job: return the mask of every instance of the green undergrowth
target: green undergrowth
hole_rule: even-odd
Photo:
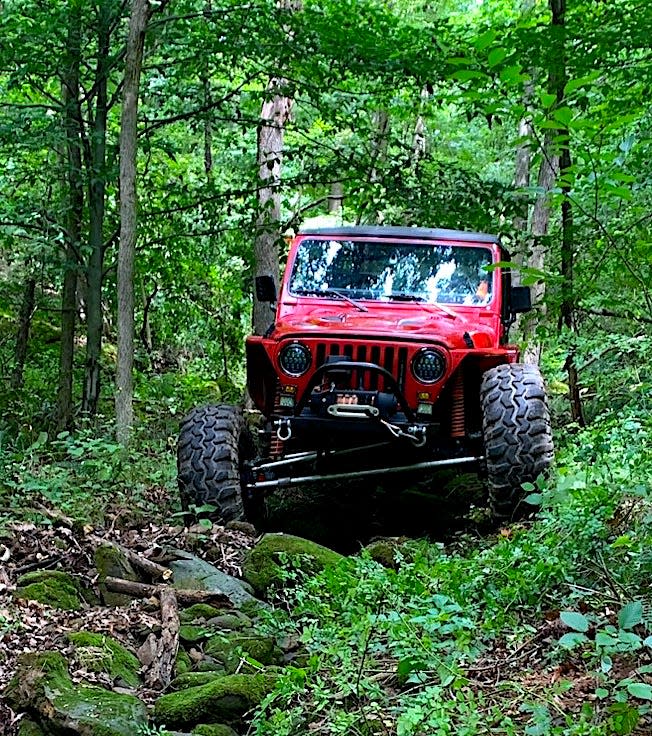
[[[530,489],[529,501],[542,506],[535,520],[503,528],[487,539],[462,536],[448,546],[421,541],[410,542],[397,550],[397,570],[385,568],[362,554],[305,580],[294,567],[285,572],[297,585],[287,586],[267,624],[272,631],[299,638],[308,654],[288,673],[253,721],[256,736],[315,734],[397,734],[403,736],[434,734],[516,734],[565,736],[627,734],[644,724],[652,694],[649,674],[652,616],[647,590],[652,564],[652,421],[631,411],[624,415],[607,414],[591,429],[571,434],[559,453],[555,479]],[[601,657],[610,641],[609,659]],[[561,641],[564,634],[583,635]]]
[[[103,523],[107,514],[117,514],[121,508],[128,509],[131,523],[148,514],[165,515],[177,510],[160,501],[176,498],[174,453],[169,440],[138,435],[128,450],[107,436],[99,436],[98,430],[79,430],[73,435],[64,431],[51,440],[43,431],[29,444],[18,442],[0,444],[0,529],[7,521],[24,520],[49,523],[48,509],[82,523]]]

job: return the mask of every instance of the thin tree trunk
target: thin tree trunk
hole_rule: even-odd
[[[61,307],[61,333],[57,401],[57,430],[71,429],[73,413],[73,375],[74,345],[77,302],[78,261],[80,250],[83,207],[83,194],[81,140],[78,111],[80,84],[79,80],[81,57],[81,3],[76,0],[71,5],[67,42],[68,62],[63,83],[63,95],[65,111],[64,123],[66,134],[68,201],[66,242]]]
[[[328,213],[335,215],[340,214],[342,210],[344,193],[343,192],[343,185],[341,181],[335,181],[331,183],[330,192],[328,196]]]
[[[283,79],[273,79],[268,86],[269,99],[263,102],[257,140],[257,156],[260,186],[258,197],[258,215],[256,225],[256,237],[254,246],[255,276],[270,275],[273,279],[275,284],[279,284],[279,243],[283,237],[280,228],[280,191],[284,134],[284,127],[291,113],[294,100],[281,94],[285,83]],[[259,302],[254,296],[253,323],[254,334],[261,335],[269,328],[271,316],[268,304]]]
[[[24,285],[20,311],[18,319],[16,334],[14,365],[11,378],[11,387],[17,390],[23,386],[24,374],[24,369],[27,353],[31,324],[35,306],[35,298],[36,280],[33,275],[29,274],[26,278]]]
[[[258,209],[254,250],[254,276],[269,275],[278,287],[279,281],[279,247],[283,234],[280,228],[280,192],[284,138],[284,128],[291,114],[293,103],[293,99],[285,95],[286,80],[276,77],[270,80],[267,89],[267,97],[263,103],[257,134],[257,161],[259,176]],[[259,335],[264,334],[271,324],[271,315],[268,304],[259,302],[254,291],[253,318],[253,333]],[[302,0],[278,0],[278,7],[288,13],[299,12],[302,8]]]
[[[133,424],[133,368],[134,346],[134,262],[137,231],[137,121],[140,78],[145,36],[149,13],[149,0],[132,0],[132,5],[126,53],[120,140],[120,237],[117,274],[118,302],[118,328],[115,406],[117,440],[126,446],[129,442]]]
[[[538,193],[532,211],[530,230],[530,237],[528,243],[528,266],[543,271],[545,266],[548,253],[547,238],[551,213],[550,198],[550,193],[555,184],[559,166],[559,159],[553,148],[550,134],[546,134],[543,145],[542,155],[537,178]],[[536,309],[534,318],[524,322],[523,335],[527,344],[523,356],[523,362],[538,365],[541,353],[541,343],[534,338],[537,326],[545,315],[545,307],[543,300],[545,293],[545,282],[541,281],[531,286],[532,296],[532,302]]]
[[[211,121],[210,112],[207,112],[204,122],[204,169],[209,181],[212,175],[213,165],[212,145],[213,133],[212,119]],[[204,104],[207,110],[210,110],[212,103],[212,97],[211,92],[210,79],[207,77],[202,80],[204,91]]]
[[[97,91],[94,123],[92,131],[91,156],[89,175],[89,236],[90,254],[87,265],[87,292],[86,299],[87,337],[85,377],[82,410],[91,417],[96,414],[100,393],[100,360],[102,341],[102,294],[104,243],[103,229],[105,208],[106,144],[108,105],[107,86],[110,62],[109,58],[110,48],[111,4],[108,0],[101,0],[98,15],[98,56],[95,77]]]
[[[573,277],[574,265],[574,236],[572,203],[570,199],[571,189],[572,164],[570,133],[568,126],[561,126],[557,131],[557,139],[561,141],[560,168],[559,175],[563,197],[561,209],[562,219],[561,270],[562,279],[560,316],[562,324],[573,334],[576,330],[574,322],[575,302]],[[557,45],[556,53],[557,67],[555,75],[555,90],[558,106],[564,103],[564,91],[567,81],[566,58],[566,27],[565,22],[566,0],[549,0],[552,14],[552,25],[556,33],[555,37]],[[574,349],[571,345],[565,363],[568,376],[570,405],[572,418],[581,426],[585,425],[579,380]]]

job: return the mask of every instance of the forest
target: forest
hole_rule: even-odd
[[[187,733],[221,736],[484,736],[605,736],[652,733],[652,133],[652,3],[637,0],[0,0],[0,732],[12,736],[160,736]],[[201,404],[247,406],[245,338],[266,332],[270,311],[255,289],[256,277],[270,275],[278,285],[292,237],[303,227],[351,225],[441,228],[499,235],[515,282],[530,288],[534,309],[519,318],[509,337],[545,378],[555,446],[553,470],[522,486],[528,513],[496,523],[476,479],[450,472],[401,487],[371,479],[354,487],[274,492],[263,520],[222,522],[209,508],[182,508],[177,485],[176,446],[182,417]]]

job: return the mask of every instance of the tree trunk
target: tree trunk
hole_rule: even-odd
[[[212,145],[213,133],[213,127],[210,112],[207,112],[204,122],[204,169],[208,179],[212,177],[213,165]],[[210,110],[212,103],[212,96],[211,92],[210,79],[207,77],[202,80],[204,92],[204,104],[206,109]]]
[[[341,214],[342,210],[344,194],[343,185],[341,181],[335,181],[331,183],[330,192],[328,196],[328,211],[330,214],[337,215]]]
[[[32,317],[34,312],[36,280],[33,275],[28,274],[25,281],[24,285],[20,311],[17,326],[15,346],[15,352],[14,365],[11,378],[11,385],[15,390],[23,387],[25,359],[26,360]]]
[[[540,191],[537,195],[532,212],[527,256],[528,266],[540,270],[544,270],[548,249],[546,238],[548,234],[551,211],[550,202],[550,193],[555,184],[558,171],[558,157],[553,148],[550,134],[546,134],[543,144],[542,156],[538,172],[537,185]],[[545,306],[543,302],[545,291],[545,282],[541,281],[532,286],[532,302],[536,309],[534,317],[523,322],[523,335],[527,344],[523,358],[524,362],[538,365],[541,353],[541,343],[533,338],[537,327],[545,313]]]
[[[149,15],[149,0],[132,0],[129,34],[126,49],[120,141],[120,237],[117,276],[118,300],[118,328],[115,409],[117,440],[126,446],[129,442],[133,424],[133,367],[134,345],[134,261],[137,230],[137,122],[140,79],[145,34]]]
[[[63,82],[64,124],[66,135],[68,201],[67,228],[61,308],[61,333],[57,401],[57,431],[71,429],[73,413],[73,375],[74,345],[77,302],[78,261],[80,250],[83,207],[83,191],[80,122],[78,112],[80,84],[79,80],[81,57],[81,2],[74,2],[71,6],[67,42],[68,61]]]
[[[282,241],[283,234],[280,227],[280,191],[284,137],[284,128],[291,114],[294,100],[283,93],[287,83],[284,79],[276,77],[270,80],[267,89],[267,96],[262,106],[261,115],[257,133],[257,161],[259,176],[258,207],[254,248],[254,277],[265,275],[271,276],[278,288],[279,280],[279,245]],[[261,335],[268,329],[272,320],[269,304],[258,302],[254,288],[254,296],[252,320],[254,334]],[[277,0],[277,6],[288,14],[302,10],[302,0]]]
[[[87,295],[86,299],[87,337],[85,377],[82,410],[89,416],[95,415],[100,395],[100,360],[102,341],[102,293],[104,246],[103,230],[105,209],[106,141],[108,106],[107,86],[110,63],[111,3],[107,0],[101,0],[99,7],[98,28],[98,57],[95,76],[96,90],[95,116],[92,132],[89,178],[89,239],[90,253],[87,264]]]
[[[556,133],[561,146],[559,175],[563,197],[561,209],[562,223],[561,265],[560,269],[562,278],[561,295],[561,308],[560,312],[561,322],[571,334],[576,331],[574,322],[575,304],[573,276],[574,266],[574,247],[573,211],[570,197],[571,191],[572,163],[570,133],[568,126],[560,126]],[[555,30],[557,68],[555,72],[555,89],[557,104],[561,107],[564,102],[564,91],[567,81],[566,58],[566,27],[565,22],[566,0],[550,0],[553,30]],[[571,344],[565,364],[568,375],[570,405],[572,418],[581,426],[585,426],[580,387],[574,349]]]
[[[285,83],[283,79],[272,79],[269,84],[267,91],[270,96],[263,103],[257,138],[257,159],[259,170],[258,215],[256,225],[256,237],[254,246],[255,276],[271,275],[275,284],[279,284],[279,243],[282,239],[280,228],[280,190],[284,134],[284,127],[292,111],[293,100],[281,94]],[[271,319],[269,305],[258,301],[254,294],[253,325],[253,333],[260,336],[268,329]]]

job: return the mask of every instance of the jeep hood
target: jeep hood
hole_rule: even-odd
[[[475,313],[471,321],[462,313],[456,319],[433,306],[417,310],[377,309],[372,308],[365,312],[343,308],[316,308],[289,315],[277,321],[274,338],[289,338],[294,334],[308,336],[319,334],[326,338],[360,338],[382,336],[412,341],[433,340],[440,342],[452,349],[469,347],[468,336],[476,347],[492,347],[492,327],[496,316],[489,312]]]

